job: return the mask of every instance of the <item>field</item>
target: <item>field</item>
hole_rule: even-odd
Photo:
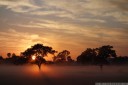
[[[128,82],[128,66],[103,66],[102,72],[99,66],[51,66],[43,65],[41,70],[39,71],[38,67],[35,65],[18,66],[2,65],[0,67],[0,85],[95,85],[96,82]]]

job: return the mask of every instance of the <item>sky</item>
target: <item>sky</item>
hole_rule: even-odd
[[[118,55],[128,55],[128,4],[128,0],[0,0],[0,55],[4,56],[5,57],[8,52],[15,53],[18,55],[25,50],[33,45],[37,43],[41,43],[45,45],[46,46],[51,46],[51,47],[59,52],[63,50],[68,50],[71,52],[71,56],[72,56],[74,60],[78,55],[80,55],[82,51],[86,50],[86,48],[94,48],[99,47],[103,45],[112,45],[116,51]]]

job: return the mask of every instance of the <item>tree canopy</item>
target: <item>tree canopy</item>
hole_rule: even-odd
[[[40,70],[41,67],[41,64],[45,62],[45,59],[43,57],[47,56],[48,53],[53,54],[56,52],[56,51],[51,48],[53,47],[45,46],[42,44],[36,44],[33,46],[30,47],[32,48],[29,48],[22,53],[23,57],[25,57],[29,60],[32,59],[32,56],[36,56],[35,61],[35,62],[38,66]]]
[[[53,47],[45,46],[42,44],[36,44],[33,46],[30,47],[32,48],[29,48],[22,53],[23,56],[29,58],[33,56],[33,55],[38,56],[44,57],[47,56],[48,53],[53,54],[56,52],[56,51],[51,48]]]
[[[58,53],[57,56],[54,56],[53,59],[54,62],[65,62],[67,58],[68,56],[69,58],[70,52],[67,50],[63,50],[63,51]],[[70,56],[70,58],[71,58],[71,57]]]
[[[90,64],[97,63],[107,63],[107,59],[111,57],[115,58],[117,56],[115,50],[113,50],[113,46],[107,45],[97,48],[94,49],[88,48],[77,57],[77,62],[84,63],[92,63]]]

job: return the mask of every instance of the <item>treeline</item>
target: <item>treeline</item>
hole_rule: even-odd
[[[77,57],[77,62],[83,64],[91,64],[95,65],[102,64],[128,64],[128,56],[117,56],[116,52],[113,48],[113,46],[107,45],[103,46],[102,46],[98,48],[95,48],[91,49],[93,48],[88,48]]]
[[[42,45],[44,44],[35,44],[34,46],[30,46],[32,47],[27,49],[23,52],[22,51],[20,56],[18,56],[14,53],[7,53],[8,58],[2,58],[4,57],[0,56],[0,63],[3,64],[12,64],[19,65],[31,63],[32,64],[36,64],[40,66],[42,63],[47,64],[62,64],[73,65],[80,64],[91,65],[108,64],[128,64],[128,56],[117,56],[116,52],[113,48],[113,46],[108,45],[102,46],[98,48],[88,48],[79,55],[76,59],[76,61],[72,59],[72,57],[70,55],[70,51],[66,50],[61,51],[63,52],[58,52],[55,50],[52,49],[54,48],[47,46]],[[46,61],[44,57],[46,57],[48,54],[52,54],[53,56],[53,61]],[[35,58],[31,58],[34,56],[35,56]]]

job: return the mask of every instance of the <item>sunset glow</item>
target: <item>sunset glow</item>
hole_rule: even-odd
[[[0,85],[104,85],[102,84],[109,85],[121,84],[128,85],[128,23],[128,0],[0,0]]]
[[[7,57],[8,52],[12,53],[16,53],[18,55],[29,47],[37,43],[41,43],[47,46],[50,46],[54,49],[60,52],[61,51],[66,49],[70,51],[73,58],[74,60],[83,51],[87,48],[94,48],[99,47],[103,45],[112,45],[116,51],[118,55],[128,55],[128,44],[127,46],[128,40],[128,34],[127,36],[128,30],[128,6],[127,8],[128,1],[126,0],[0,0],[0,49],[0,53],[3,57]]]
[[[35,60],[36,58],[36,56],[32,56],[32,60]]]

